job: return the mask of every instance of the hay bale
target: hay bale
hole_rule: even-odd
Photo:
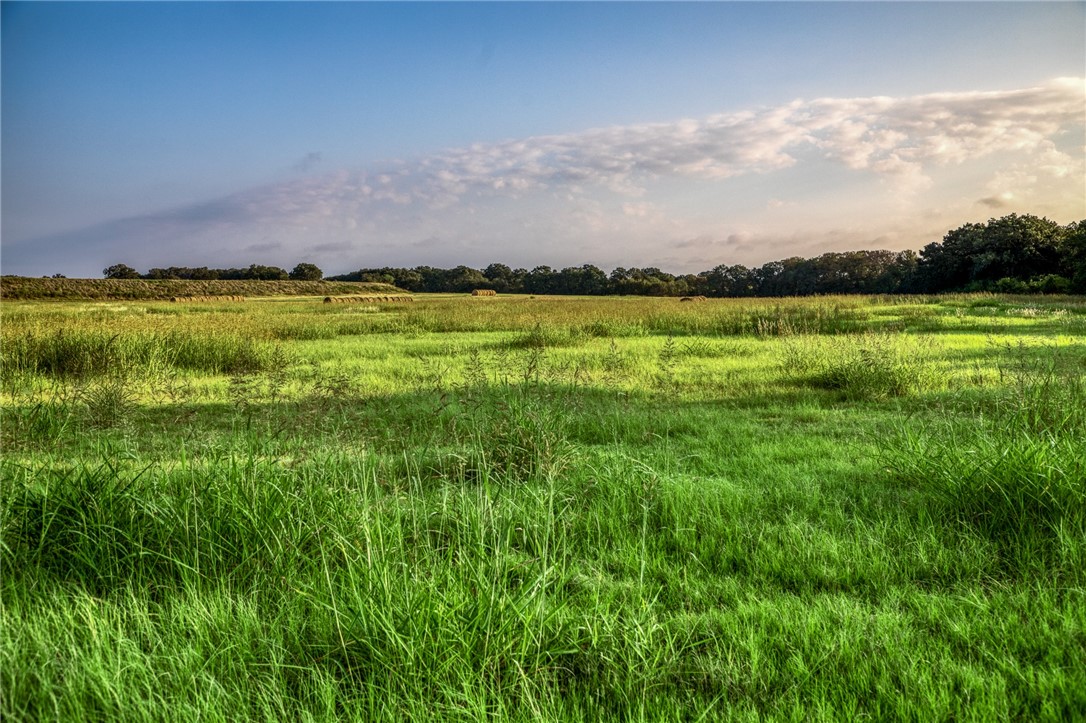
[[[491,289],[476,289],[471,292],[471,296],[496,296],[496,291]]]

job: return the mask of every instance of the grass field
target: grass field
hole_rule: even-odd
[[[313,281],[220,280],[140,279],[81,279],[4,276],[0,285],[0,292],[4,300],[117,300],[137,301],[170,300],[174,297],[238,296],[247,297],[310,296],[404,293],[395,287],[380,283]]]
[[[420,297],[414,304],[322,304],[315,299],[193,304],[149,302],[3,302],[0,377],[3,458],[0,485],[0,716],[4,720],[223,720],[1068,721],[1086,717],[1086,298],[979,296],[726,300]]]

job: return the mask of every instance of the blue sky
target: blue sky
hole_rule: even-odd
[[[2,272],[97,277],[109,263],[154,266],[318,263],[328,274],[372,266],[465,264],[647,266],[683,272],[854,248],[918,248],[956,225],[1013,212],[1038,213],[1063,223],[1086,217],[1086,3],[24,3],[2,2]]]

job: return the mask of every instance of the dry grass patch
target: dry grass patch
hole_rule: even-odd
[[[323,303],[327,304],[334,303],[372,303],[395,302],[413,302],[414,298],[410,296],[390,295],[392,296],[329,296],[324,298]]]
[[[170,301],[176,303],[216,302],[244,302],[246,297],[238,295],[208,295],[206,296],[193,296],[171,297]]]
[[[346,295],[355,294],[393,295],[405,292],[389,284],[360,282],[299,281],[139,279],[59,279],[4,276],[0,284],[0,293],[5,300],[53,299],[88,300],[155,300],[168,301],[175,297],[230,296],[261,297]]]

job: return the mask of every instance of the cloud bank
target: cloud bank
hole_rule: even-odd
[[[960,216],[967,220],[1012,210],[1086,216],[1083,128],[1086,117],[1086,81],[1056,79],[1037,87],[994,92],[940,93],[907,97],[823,98],[694,119],[621,126],[479,144],[360,170],[344,170],[251,189],[205,203],[117,221],[47,239],[45,245],[97,256],[94,264],[146,257],[149,264],[246,262],[255,248],[273,249],[283,264],[306,257],[336,271],[366,265],[425,263],[486,263],[493,260],[548,264],[592,262],[630,265],[669,262],[677,266],[779,258],[814,242],[813,253],[835,244],[896,243],[902,248],[929,240],[915,237]],[[293,168],[303,173],[329,161],[312,152]],[[728,238],[746,238],[744,243],[719,243]]]

